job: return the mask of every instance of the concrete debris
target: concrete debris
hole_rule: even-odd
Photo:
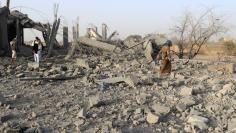
[[[184,112],[186,109],[186,105],[181,103],[179,104],[177,104],[176,107],[177,111],[182,112]]]
[[[86,110],[83,108],[82,108],[77,115],[77,119],[78,118],[86,119]]]
[[[183,98],[180,100],[180,103],[182,103],[187,106],[191,106],[196,104],[196,103],[193,97],[188,96]]]
[[[13,114],[9,113],[10,114],[1,115],[0,118],[0,122],[3,123],[4,123],[12,119],[16,118],[17,117]]]
[[[39,69],[39,64],[37,63],[28,63],[28,67],[30,70],[34,70]]]
[[[28,131],[39,132],[39,129],[44,132],[82,132],[86,133],[95,132],[181,132],[231,132],[235,131],[235,107],[236,103],[235,84],[236,86],[235,74],[232,74],[232,65],[216,72],[210,72],[205,68],[212,65],[219,66],[220,62],[197,60],[185,64],[185,60],[179,60],[175,58],[172,62],[173,69],[171,75],[160,75],[155,71],[159,66],[158,62],[147,64],[147,60],[152,58],[150,49],[143,50],[143,44],[148,38],[137,37],[132,37],[119,45],[111,44],[104,28],[102,36],[92,36],[92,38],[81,39],[79,43],[75,41],[73,42],[79,45],[75,50],[74,56],[65,61],[67,51],[63,49],[58,50],[59,55],[56,54],[56,48],[52,52],[54,56],[43,60],[40,64],[30,63],[33,59],[19,56],[15,64],[12,63],[9,57],[0,57],[0,132],[23,132]],[[132,49],[126,50],[119,54],[112,52],[124,47],[124,49],[132,47]]]
[[[198,128],[202,131],[208,129],[208,127],[207,123],[209,122],[208,118],[202,117],[203,116],[191,115],[193,116],[189,116],[187,122],[191,124],[191,127],[194,129],[192,129],[193,131],[196,126]]]
[[[0,92],[0,106],[5,103],[5,99],[4,94],[3,96]]]
[[[152,108],[155,112],[157,114],[160,116],[164,116],[168,114],[170,111],[170,107],[168,107],[158,104],[154,104],[152,107]]]
[[[136,96],[136,102],[140,105],[142,105],[146,103],[147,99],[147,94],[143,93],[141,94]]]
[[[84,37],[80,37],[79,40],[80,44],[84,44],[89,46],[101,49],[106,51],[113,52],[121,52],[121,49],[117,47],[114,45],[113,45],[106,43],[94,40]]]
[[[235,132],[236,130],[236,118],[234,117],[228,120],[228,131],[231,132]]]
[[[146,119],[149,124],[156,124],[159,120],[159,116],[156,115],[150,112],[147,114],[147,115]]]
[[[222,89],[218,92],[223,95],[232,94],[236,93],[235,92],[235,85],[231,83],[225,85],[224,84],[223,89]]]
[[[100,100],[99,96],[92,96],[90,97],[89,98],[89,108],[93,107],[99,104]]]
[[[90,67],[88,63],[88,62],[85,61],[85,60],[77,58],[76,61],[76,65],[77,65],[84,68],[89,69],[90,69]]]
[[[180,95],[183,96],[191,96],[193,92],[193,89],[185,86],[185,87],[182,88],[180,92]]]

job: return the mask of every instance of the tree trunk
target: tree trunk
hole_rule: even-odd
[[[178,55],[179,59],[183,59],[184,52],[183,47],[183,45],[181,44],[179,45],[178,46],[179,51]]]

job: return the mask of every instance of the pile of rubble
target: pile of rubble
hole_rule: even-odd
[[[192,61],[185,66],[183,60],[176,60],[172,62],[173,68],[172,73],[168,76],[160,76],[158,73],[158,66],[153,67],[148,64],[142,64],[147,59],[143,58],[138,60],[130,54],[124,55],[109,54],[100,56],[79,55],[80,58],[77,58],[66,61],[60,56],[49,59],[38,66],[28,63],[27,58],[19,58],[17,65],[12,65],[8,58],[0,58],[0,73],[1,77],[0,82],[0,132],[83,132],[87,133],[96,132],[106,133],[111,132],[138,133],[144,132],[148,133],[165,132],[232,132],[236,131],[236,113],[235,74],[231,72],[233,65],[227,65],[223,69],[208,67],[212,65],[219,66],[219,63],[207,61]]]

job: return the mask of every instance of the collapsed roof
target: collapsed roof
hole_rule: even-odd
[[[0,49],[0,56],[10,55],[11,52],[9,44],[10,41],[17,37],[17,48],[20,44],[21,46],[24,42],[24,28],[30,28],[35,29],[42,32],[45,32],[46,30],[47,25],[41,24],[43,23],[38,23],[29,18],[27,14],[24,14],[16,10],[11,12],[9,10],[7,7],[2,7],[4,8],[0,8]],[[19,50],[21,49],[17,49]]]

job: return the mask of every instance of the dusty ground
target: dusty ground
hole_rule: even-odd
[[[226,74],[222,72],[208,72],[207,66],[213,64],[220,64],[211,60],[205,61],[192,61],[187,65],[183,65],[184,61],[176,60],[172,62],[173,68],[173,72],[168,76],[159,76],[155,67],[138,63],[145,60],[144,58],[138,59],[128,55],[118,57],[117,55],[108,55],[104,56],[82,56],[88,63],[91,68],[82,68],[75,63],[75,58],[65,62],[62,57],[56,57],[43,62],[39,70],[33,70],[26,65],[30,60],[22,57],[13,67],[9,58],[0,58],[0,100],[1,104],[0,109],[1,114],[0,119],[0,132],[79,132],[88,133],[99,132],[108,133],[112,132],[135,133],[178,132],[236,132],[236,96],[235,91],[236,79],[235,81],[236,74]],[[20,81],[19,78],[32,77],[64,77],[66,76],[76,76],[76,79],[61,81]],[[126,82],[114,83],[97,82],[99,80],[112,77],[130,77],[131,82],[135,84],[134,88]]]

